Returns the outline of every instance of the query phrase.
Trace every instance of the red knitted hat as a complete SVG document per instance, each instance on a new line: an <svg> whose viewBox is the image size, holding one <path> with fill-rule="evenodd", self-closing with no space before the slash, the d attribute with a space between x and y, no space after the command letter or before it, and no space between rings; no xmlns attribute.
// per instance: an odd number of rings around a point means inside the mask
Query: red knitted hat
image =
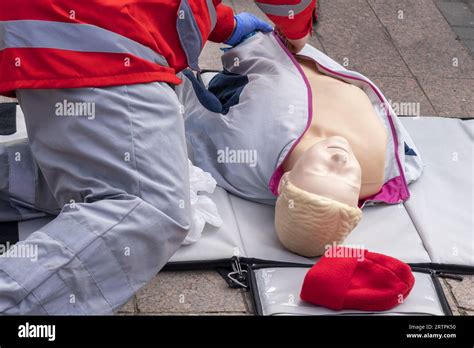
<svg viewBox="0 0 474 348"><path fill-rule="evenodd" d="M307 273L304 280L300 296L302 300L321 306L336 310L349 309L372 311L379 311L388 310L400 304L409 294L414 284L414 278L409 266L397 259L363 249L356 249L338 246L328 249L324 255Z"/></svg>

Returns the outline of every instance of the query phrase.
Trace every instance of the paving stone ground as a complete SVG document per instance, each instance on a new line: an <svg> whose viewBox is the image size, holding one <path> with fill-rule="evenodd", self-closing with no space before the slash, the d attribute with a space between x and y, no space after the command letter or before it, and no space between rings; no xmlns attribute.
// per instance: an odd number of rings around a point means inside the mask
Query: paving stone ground
<svg viewBox="0 0 474 348"><path fill-rule="evenodd" d="M446 19L454 31L458 36L459 40L465 44L474 56L474 2L471 0L438 0L436 3L437 7Z"/></svg>
<svg viewBox="0 0 474 348"><path fill-rule="evenodd" d="M455 117L467 118L474 117L474 0L319 0L320 21L310 43L350 69L359 70L377 83L394 105L417 103L420 107L420 114L426 116ZM223 279L214 271L162 272L149 284L135 295L131 301L119 311L121 315L248 315L253 313L252 302L248 293L239 289L229 289ZM474 315L474 276L466 276L462 282L442 279L442 284L453 312L457 315ZM220 45L208 43L201 58L201 68L220 69ZM251 0L223 0L238 12L247 11L264 17ZM6 100L0 96L0 103Z"/></svg>

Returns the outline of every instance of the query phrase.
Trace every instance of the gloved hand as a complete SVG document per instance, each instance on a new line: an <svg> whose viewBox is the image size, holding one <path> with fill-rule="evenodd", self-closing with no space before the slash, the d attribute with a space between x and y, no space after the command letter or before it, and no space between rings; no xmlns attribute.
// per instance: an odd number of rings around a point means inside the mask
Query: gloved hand
<svg viewBox="0 0 474 348"><path fill-rule="evenodd" d="M236 24L233 32L231 36L225 43L229 45L234 46L240 43L246 36L255 31L269 32L273 30L272 26L265 22L266 21L261 20L252 14L245 12L234 16Z"/></svg>

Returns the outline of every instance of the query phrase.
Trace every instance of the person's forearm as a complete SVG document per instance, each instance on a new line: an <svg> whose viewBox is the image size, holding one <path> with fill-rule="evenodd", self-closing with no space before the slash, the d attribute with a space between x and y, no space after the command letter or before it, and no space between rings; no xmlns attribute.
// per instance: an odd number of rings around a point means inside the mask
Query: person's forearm
<svg viewBox="0 0 474 348"><path fill-rule="evenodd" d="M316 0L254 0L257 5L279 29L288 39L301 39L310 33L312 28L312 18L316 3Z"/></svg>
<svg viewBox="0 0 474 348"><path fill-rule="evenodd" d="M224 42L231 36L235 26L234 12L230 7L222 4L216 5L216 23L215 27L209 36L209 40L215 42L219 43Z"/></svg>

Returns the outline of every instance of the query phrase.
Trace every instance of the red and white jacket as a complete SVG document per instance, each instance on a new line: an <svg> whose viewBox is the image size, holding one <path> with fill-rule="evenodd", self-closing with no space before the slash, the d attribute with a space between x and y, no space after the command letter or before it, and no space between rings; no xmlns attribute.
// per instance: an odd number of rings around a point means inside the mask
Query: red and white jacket
<svg viewBox="0 0 474 348"><path fill-rule="evenodd" d="M206 41L222 42L228 39L232 33L234 25L233 12L231 8L221 4L221 0L101 0L95 1L57 0L23 0L15 2L8 0L0 0L0 95L13 96L16 89L95 87L160 81L176 84L182 82L175 74L187 67L198 69L198 57ZM289 39L303 38L311 29L312 19L316 0L257 0L257 4Z"/></svg>

